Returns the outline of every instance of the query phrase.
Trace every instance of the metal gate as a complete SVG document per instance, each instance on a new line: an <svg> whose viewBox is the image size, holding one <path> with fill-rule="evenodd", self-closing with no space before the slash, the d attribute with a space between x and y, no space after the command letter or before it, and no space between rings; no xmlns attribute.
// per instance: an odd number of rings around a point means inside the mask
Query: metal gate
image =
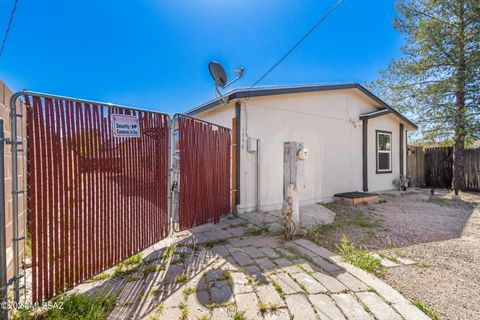
<svg viewBox="0 0 480 320"><path fill-rule="evenodd" d="M221 216L231 212L230 201L231 175L230 171L231 145L231 130L227 128L183 115L176 115L178 126L179 169L180 173L178 210L179 214L179 224L181 231L208 222L218 222Z"/></svg>
<svg viewBox="0 0 480 320"><path fill-rule="evenodd" d="M221 216L230 213L230 187L231 129L182 115L176 115L173 120L166 114L117 105L47 94L25 91L16 94L11 98L12 121L12 196L13 224L18 226L19 206L18 194L26 193L28 233L31 238L32 288L32 302L44 301L86 280L159 241L171 233L173 222L178 222L181 230L209 222L218 222ZM19 301L19 291L25 288L19 285L19 281L24 275L19 272L20 260L18 242L24 239L14 226L13 239L14 276L11 280L14 286L15 300ZM27 154L27 165L23 166L28 178L26 190L18 190L18 155L21 151ZM27 146L22 146L17 134L18 108L26 111ZM25 105L21 108L16 102L22 96ZM172 200L176 189L179 194L178 203ZM177 221L173 221L175 205L178 210ZM175 155L179 156L177 169L174 162Z"/></svg>
<svg viewBox="0 0 480 320"><path fill-rule="evenodd" d="M27 127L29 151L29 217L32 248L32 301L43 300L86 280L162 239L168 235L168 157L169 153L168 116L164 114L134 110L126 107L104 105L93 102L68 99L58 97L32 94L25 96L27 111ZM129 120L133 126L139 126L139 132L116 131L128 126ZM119 121L114 117L124 119Z"/></svg>

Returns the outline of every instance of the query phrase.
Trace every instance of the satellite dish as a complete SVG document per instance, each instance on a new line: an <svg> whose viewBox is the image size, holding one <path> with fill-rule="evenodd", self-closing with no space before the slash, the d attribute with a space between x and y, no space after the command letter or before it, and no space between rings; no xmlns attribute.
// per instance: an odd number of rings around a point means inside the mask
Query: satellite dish
<svg viewBox="0 0 480 320"><path fill-rule="evenodd" d="M209 70L212 77L215 83L216 91L221 97L223 102L226 103L228 102L223 96L219 90L219 87L225 88L232 84L238 80L243 76L244 72L244 68L242 66L234 71L237 75L237 77L229 83L227 83L227 75L224 69L221 64L215 61L209 62Z"/></svg>
<svg viewBox="0 0 480 320"><path fill-rule="evenodd" d="M223 88L226 86L227 82L227 77L226 73L224 69L218 62L214 61L213 61L209 63L209 70L212 77L214 81L216 86L219 86Z"/></svg>

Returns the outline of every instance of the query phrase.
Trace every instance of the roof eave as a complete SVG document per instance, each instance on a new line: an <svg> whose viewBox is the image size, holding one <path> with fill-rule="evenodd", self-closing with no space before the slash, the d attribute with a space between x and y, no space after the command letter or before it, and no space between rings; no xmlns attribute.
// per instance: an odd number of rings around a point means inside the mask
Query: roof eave
<svg viewBox="0 0 480 320"><path fill-rule="evenodd" d="M223 96L228 102L237 99L266 96L275 95L288 94L323 91L351 89L356 88L360 85L359 84L351 83L346 84L318 85L306 86L298 86L258 89L234 90ZM210 109L222 104L222 98L217 98L207 102L204 104L192 109L188 110L185 114L192 116Z"/></svg>
<svg viewBox="0 0 480 320"><path fill-rule="evenodd" d="M229 102L237 99L266 96L275 95L300 93L336 90L357 89L363 93L381 106L390 111L389 113L393 113L416 131L418 129L417 125L404 116L363 86L357 83L348 83L346 84L320 85L304 86L298 86L258 89L234 90L224 95L224 99ZM221 98L216 98L202 105L192 109L186 112L187 115L192 116L211 109L223 103Z"/></svg>

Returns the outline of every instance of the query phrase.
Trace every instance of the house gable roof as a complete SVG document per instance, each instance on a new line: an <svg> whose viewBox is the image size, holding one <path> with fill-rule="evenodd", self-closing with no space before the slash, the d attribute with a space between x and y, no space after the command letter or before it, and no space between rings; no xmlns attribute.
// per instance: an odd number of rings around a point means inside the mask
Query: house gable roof
<svg viewBox="0 0 480 320"><path fill-rule="evenodd" d="M417 129L417 126L411 121L403 115L394 109L370 91L363 86L357 83L348 83L344 84L316 85L283 86L273 87L265 87L249 89L236 89L229 92L224 95L225 101L231 101L236 99L256 97L261 97L275 95L301 93L338 90L357 89L364 94L376 102L383 108L378 111L382 111L380 115L392 113L412 127ZM186 112L187 115L192 116L210 109L222 104L222 98L216 98L205 103ZM365 118L370 118L369 114L365 114Z"/></svg>

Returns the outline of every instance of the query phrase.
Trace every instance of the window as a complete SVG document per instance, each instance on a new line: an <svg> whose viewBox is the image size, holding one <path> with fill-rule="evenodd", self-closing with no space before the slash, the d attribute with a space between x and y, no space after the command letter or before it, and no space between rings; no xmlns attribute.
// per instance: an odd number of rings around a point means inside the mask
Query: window
<svg viewBox="0 0 480 320"><path fill-rule="evenodd" d="M391 167L392 163L391 156L392 148L391 144L392 136L391 132L380 131L376 131L376 160L377 168L376 173L391 173L392 171Z"/></svg>

